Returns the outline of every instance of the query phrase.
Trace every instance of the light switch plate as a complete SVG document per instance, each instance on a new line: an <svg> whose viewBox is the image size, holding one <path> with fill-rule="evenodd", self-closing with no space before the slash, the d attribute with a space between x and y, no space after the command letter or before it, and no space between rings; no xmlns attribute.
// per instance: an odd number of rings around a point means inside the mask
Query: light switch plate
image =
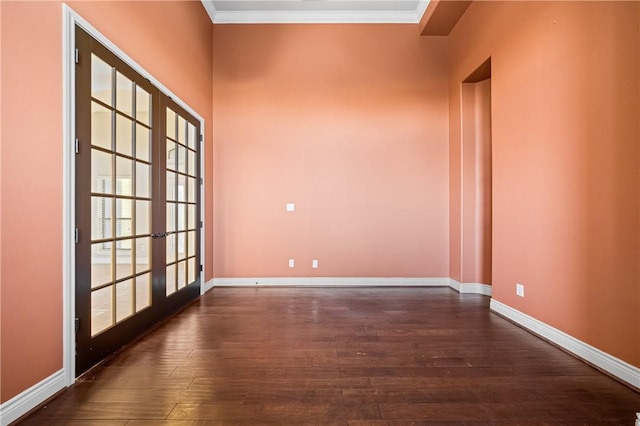
<svg viewBox="0 0 640 426"><path fill-rule="evenodd" d="M287 212L291 212L295 211L295 204L293 203L287 203L286 206L286 210Z"/></svg>
<svg viewBox="0 0 640 426"><path fill-rule="evenodd" d="M312 262L312 268L318 268L318 260L314 259Z"/></svg>
<svg viewBox="0 0 640 426"><path fill-rule="evenodd" d="M294 268L295 264L295 263L294 259L289 259L288 263L289 267L290 268Z"/></svg>

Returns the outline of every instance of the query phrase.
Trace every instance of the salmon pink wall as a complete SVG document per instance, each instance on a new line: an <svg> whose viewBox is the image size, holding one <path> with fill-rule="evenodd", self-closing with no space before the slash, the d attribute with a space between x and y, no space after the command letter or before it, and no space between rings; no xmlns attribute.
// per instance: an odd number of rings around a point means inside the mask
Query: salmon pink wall
<svg viewBox="0 0 640 426"><path fill-rule="evenodd" d="M62 368L62 213L63 181L62 172L62 4L57 1L44 2L2 2L1 30L2 34L2 111L1 192L2 196L1 239L1 402L6 401ZM71 7L206 119L206 141L212 143L211 23L200 2L125 2L73 2ZM212 197L207 196L207 254L212 253ZM210 144L206 149L206 180L212 182L213 148ZM206 264L209 279L214 274L210 255Z"/></svg>
<svg viewBox="0 0 640 426"><path fill-rule="evenodd" d="M460 271L456 271L453 278L463 283L491 284L491 86L490 79L474 83L465 83L461 85L460 97L461 101L462 138L460 153L462 167L454 168L460 173L461 193L461 239L458 245L460 253L456 253L460 259Z"/></svg>
<svg viewBox="0 0 640 426"><path fill-rule="evenodd" d="M452 248L460 237L454 231L459 225L459 184L454 177L460 174L460 83L490 56L492 65L493 235L493 298L636 366L640 366L640 234L638 224L640 213L639 175L640 105L640 15L638 2L473 2L450 35L450 113L452 197L451 226ZM515 296L515 285L518 281L525 286L525 298ZM452 267L460 262L452 249Z"/></svg>
<svg viewBox="0 0 640 426"><path fill-rule="evenodd" d="M62 365L62 130L61 8L59 4L49 3L3 2L1 28L2 86L1 175L2 209L1 236L2 291L0 319L1 334L0 397L3 402L60 369ZM29 79L24 78L28 70Z"/></svg>
<svg viewBox="0 0 640 426"><path fill-rule="evenodd" d="M222 25L214 27L215 206L215 277L446 277L448 273L448 204L447 43L445 38L420 38L417 25ZM285 212L287 202L295 203L296 212ZM296 260L296 268L287 268L290 257ZM312 258L319 261L319 269L311 269Z"/></svg>

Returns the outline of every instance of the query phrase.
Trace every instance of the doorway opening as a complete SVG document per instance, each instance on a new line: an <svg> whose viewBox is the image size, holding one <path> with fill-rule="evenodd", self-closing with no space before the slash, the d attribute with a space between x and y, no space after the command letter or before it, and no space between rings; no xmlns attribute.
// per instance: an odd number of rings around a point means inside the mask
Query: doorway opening
<svg viewBox="0 0 640 426"><path fill-rule="evenodd" d="M461 202L462 236L461 252L462 282L490 285L492 281L492 145L491 58L488 58L461 83L461 119L462 129L461 152L462 187Z"/></svg>

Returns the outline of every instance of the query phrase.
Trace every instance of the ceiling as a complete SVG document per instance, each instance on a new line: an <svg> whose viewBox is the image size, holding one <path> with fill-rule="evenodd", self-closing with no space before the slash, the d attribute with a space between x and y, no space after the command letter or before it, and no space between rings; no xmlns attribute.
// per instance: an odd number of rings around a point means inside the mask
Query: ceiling
<svg viewBox="0 0 640 426"><path fill-rule="evenodd" d="M201 0L213 23L221 24L280 23L419 23L430 0Z"/></svg>

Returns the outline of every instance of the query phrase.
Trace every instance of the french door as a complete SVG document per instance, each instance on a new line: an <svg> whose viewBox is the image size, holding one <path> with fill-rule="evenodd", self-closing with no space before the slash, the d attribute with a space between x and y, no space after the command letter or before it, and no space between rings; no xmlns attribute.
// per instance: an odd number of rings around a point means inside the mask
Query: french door
<svg viewBox="0 0 640 426"><path fill-rule="evenodd" d="M79 375L199 295L201 279L200 242L200 122L162 93L148 81L80 28L76 28L76 200L76 371Z"/></svg>

